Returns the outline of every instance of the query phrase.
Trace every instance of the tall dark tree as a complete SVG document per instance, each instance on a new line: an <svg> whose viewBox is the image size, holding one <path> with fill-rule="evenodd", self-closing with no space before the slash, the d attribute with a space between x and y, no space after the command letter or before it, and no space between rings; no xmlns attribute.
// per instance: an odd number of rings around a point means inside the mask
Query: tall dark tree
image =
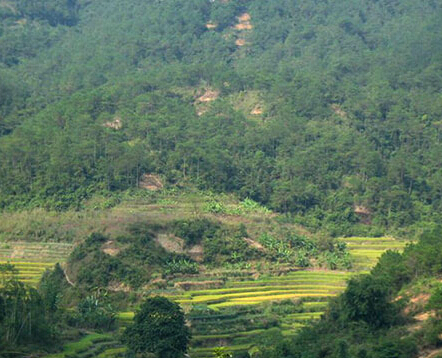
<svg viewBox="0 0 442 358"><path fill-rule="evenodd" d="M156 354L158 358L178 358L183 356L187 351L190 339L190 329L186 326L184 315L179 305L163 297L148 298L142 305L139 312L135 315L133 324L127 328L123 336L123 340L131 350L137 353L151 353Z"/></svg>

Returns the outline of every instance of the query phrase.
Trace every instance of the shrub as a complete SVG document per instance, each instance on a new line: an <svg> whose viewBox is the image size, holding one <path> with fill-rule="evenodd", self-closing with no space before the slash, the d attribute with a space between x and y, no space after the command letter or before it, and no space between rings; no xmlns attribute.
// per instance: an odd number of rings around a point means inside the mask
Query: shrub
<svg viewBox="0 0 442 358"><path fill-rule="evenodd" d="M185 258L177 259L173 259L166 262L166 266L164 272L166 275L170 275L178 273L187 274L195 274L199 272L198 264L189 260Z"/></svg>
<svg viewBox="0 0 442 358"><path fill-rule="evenodd" d="M218 230L221 228L219 224L205 218L201 219L176 221L174 224L174 234L180 238L184 239L186 246L192 246L201 243L202 240L206 238L213 238Z"/></svg>

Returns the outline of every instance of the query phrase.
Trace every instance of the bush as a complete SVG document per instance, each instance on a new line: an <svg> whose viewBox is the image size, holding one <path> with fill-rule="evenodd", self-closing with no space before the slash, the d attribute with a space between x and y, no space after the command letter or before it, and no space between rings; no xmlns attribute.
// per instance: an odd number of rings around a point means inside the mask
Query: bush
<svg viewBox="0 0 442 358"><path fill-rule="evenodd" d="M164 273L166 275L170 275L178 273L185 274L195 274L199 272L198 264L189 260L185 258L177 259L175 259L175 258L171 260L166 262Z"/></svg>
<svg viewBox="0 0 442 358"><path fill-rule="evenodd" d="M184 239L186 246L192 246L198 244L200 244L203 239L208 238L213 238L218 230L221 228L219 224L205 218L202 219L176 221L174 224L174 234L180 238Z"/></svg>
<svg viewBox="0 0 442 358"><path fill-rule="evenodd" d="M80 301L77 307L77 312L76 321L78 326L85 328L98 329L102 329L109 330L114 326L116 318L116 312L111 305L103 302L101 298L93 295L87 297Z"/></svg>

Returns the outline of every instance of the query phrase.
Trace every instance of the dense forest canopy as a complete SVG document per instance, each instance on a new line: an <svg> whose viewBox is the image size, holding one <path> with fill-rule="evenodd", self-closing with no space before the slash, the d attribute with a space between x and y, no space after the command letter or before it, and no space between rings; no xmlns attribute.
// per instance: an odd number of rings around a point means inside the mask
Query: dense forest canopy
<svg viewBox="0 0 442 358"><path fill-rule="evenodd" d="M442 86L441 1L413 1L361 0L348 3L333 1L256 0L226 1L189 0L143 1L27 1L9 0L0 3L0 206L5 209L41 206L59 209L81 206L82 201L97 192L117 192L138 186L143 173L162 174L170 184L195 185L203 189L235 192L242 197L249 197L279 211L302 215L311 228L327 226L335 233L351 233L356 224L369 221L380 227L404 227L417 222L438 221L442 200L441 136ZM212 98L201 100L205 93L212 93Z"/></svg>

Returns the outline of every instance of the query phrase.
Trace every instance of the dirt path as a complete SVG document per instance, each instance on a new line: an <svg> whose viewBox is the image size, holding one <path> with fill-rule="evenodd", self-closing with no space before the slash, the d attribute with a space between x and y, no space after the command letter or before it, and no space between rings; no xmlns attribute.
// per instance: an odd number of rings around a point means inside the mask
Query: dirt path
<svg viewBox="0 0 442 358"><path fill-rule="evenodd" d="M434 358L440 355L442 355L442 348L440 349L434 350L426 353L425 355L422 355L418 358Z"/></svg>
<svg viewBox="0 0 442 358"><path fill-rule="evenodd" d="M70 279L65 269L63 269L64 275L68 283L73 287L75 287L75 285Z"/></svg>

